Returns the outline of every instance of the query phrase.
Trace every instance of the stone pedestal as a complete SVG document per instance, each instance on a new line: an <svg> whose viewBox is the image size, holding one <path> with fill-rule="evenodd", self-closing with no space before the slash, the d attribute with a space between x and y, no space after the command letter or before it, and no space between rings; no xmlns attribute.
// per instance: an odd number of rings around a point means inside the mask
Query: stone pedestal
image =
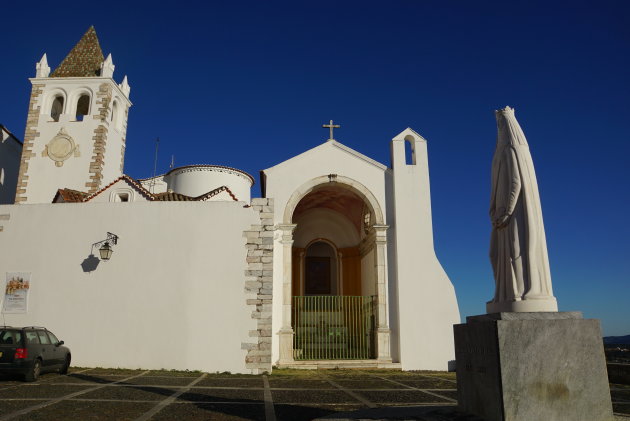
<svg viewBox="0 0 630 421"><path fill-rule="evenodd" d="M467 324L454 325L459 407L463 411L477 415L489 421L612 421L613 415L602 338L598 320L584 320L580 312L540 312L536 313L497 313L467 318Z"/></svg>

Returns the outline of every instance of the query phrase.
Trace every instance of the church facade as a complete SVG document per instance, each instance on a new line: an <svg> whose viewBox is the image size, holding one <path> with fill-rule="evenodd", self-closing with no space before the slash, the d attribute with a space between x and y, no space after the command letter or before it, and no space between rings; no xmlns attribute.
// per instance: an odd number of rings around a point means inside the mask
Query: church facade
<svg viewBox="0 0 630 421"><path fill-rule="evenodd" d="M124 174L127 118L131 105L128 77L116 84L112 56L104 56L92 27L52 73L45 55L36 66L21 155L1 152L0 164L17 184L0 192L15 192L15 199L0 206L0 271L13 280L18 275L28 279L28 291L15 300L9 287L3 293L3 317L8 325L45 325L60 335L72 349L74 365L156 369L160 368L251 373L271 371L272 367L372 367L445 370L454 358L452 325L460 322L455 290L434 253L426 140L409 127L391 139L391 168L332 139L260 173L261 197L250 198L255 178L238 169L217 165L188 165L151 178L136 180Z"/></svg>

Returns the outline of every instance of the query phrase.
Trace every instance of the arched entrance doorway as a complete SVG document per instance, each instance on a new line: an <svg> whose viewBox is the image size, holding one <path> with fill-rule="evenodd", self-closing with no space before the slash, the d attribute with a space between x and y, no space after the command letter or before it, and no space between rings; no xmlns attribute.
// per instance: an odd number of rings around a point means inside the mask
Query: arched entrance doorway
<svg viewBox="0 0 630 421"><path fill-rule="evenodd" d="M300 287L304 296L321 295L338 295L340 290L337 253L336 247L324 240L315 240L304 250L304 275Z"/></svg>
<svg viewBox="0 0 630 421"><path fill-rule="evenodd" d="M314 180L290 199L285 212L285 223L281 227L283 231L285 282L283 305L283 327L281 331L281 363L293 360L314 360L377 359L381 361L391 361L389 349L389 329L387 320L386 279L386 228L382 219L382 211L369 191L354 181L329 176L324 180Z"/></svg>

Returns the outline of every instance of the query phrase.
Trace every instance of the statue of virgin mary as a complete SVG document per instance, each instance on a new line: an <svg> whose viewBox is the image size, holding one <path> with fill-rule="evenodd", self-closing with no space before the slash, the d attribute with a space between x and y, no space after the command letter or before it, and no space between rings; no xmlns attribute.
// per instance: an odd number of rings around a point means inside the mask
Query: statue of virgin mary
<svg viewBox="0 0 630 421"><path fill-rule="evenodd" d="M495 280L495 294L493 300L487 303L487 313L506 312L534 312L557 311L557 302L553 295L543 220L537 182L529 147L524 134L514 115L514 109L506 107L495 112L498 129L497 143L492 163L492 184L490 210L490 216L492 227L490 254Z"/></svg>

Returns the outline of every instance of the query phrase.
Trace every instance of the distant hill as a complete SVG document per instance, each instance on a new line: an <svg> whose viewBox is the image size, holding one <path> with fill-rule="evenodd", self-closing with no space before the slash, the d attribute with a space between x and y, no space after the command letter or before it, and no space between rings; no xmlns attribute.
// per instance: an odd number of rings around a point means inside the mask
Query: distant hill
<svg viewBox="0 0 630 421"><path fill-rule="evenodd" d="M603 338L604 344L630 344L630 335L626 335L624 336L611 336L605 337Z"/></svg>

